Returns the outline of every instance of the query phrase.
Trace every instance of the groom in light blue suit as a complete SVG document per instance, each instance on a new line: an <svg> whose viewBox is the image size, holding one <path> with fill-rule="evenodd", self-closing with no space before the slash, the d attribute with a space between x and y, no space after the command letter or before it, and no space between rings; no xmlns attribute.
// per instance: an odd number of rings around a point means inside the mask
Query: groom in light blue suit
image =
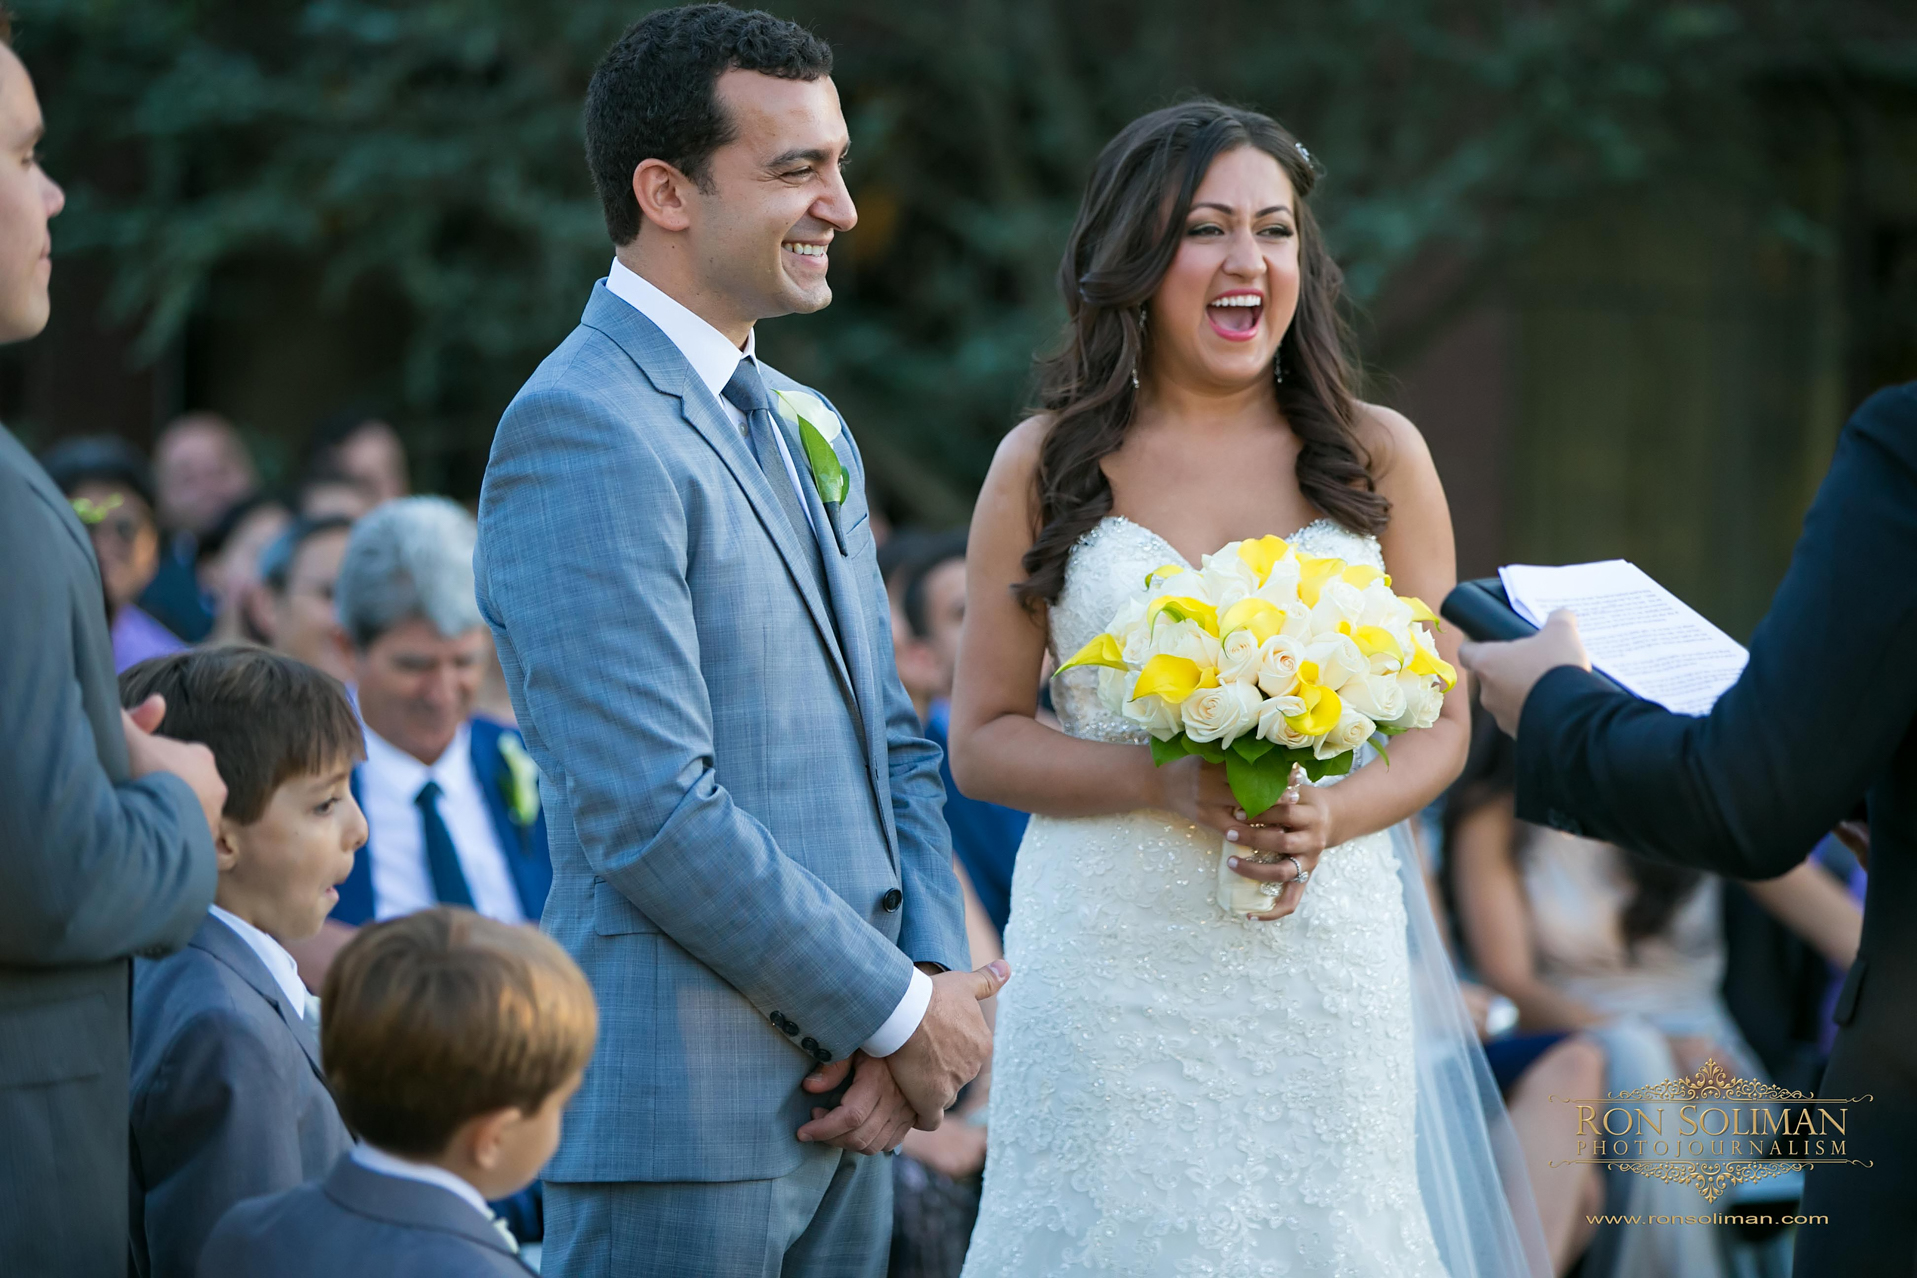
<svg viewBox="0 0 1917 1278"><path fill-rule="evenodd" d="M618 256L575 329L515 397L496 434L481 496L476 579L528 749L542 771L554 879L542 924L586 970L601 1004L601 1042L546 1176L546 1273L560 1275L881 1275L891 1222L887 1152L912 1125L929 1130L990 1053L980 1005L1009 975L1001 964L971 973L942 806L937 757L896 678L858 451L831 406L755 358L755 320L826 306L829 244L857 220L840 171L848 143L825 44L798 27L763 14L704 5L653 13L627 32L594 73L586 108L587 152Z"/></svg>

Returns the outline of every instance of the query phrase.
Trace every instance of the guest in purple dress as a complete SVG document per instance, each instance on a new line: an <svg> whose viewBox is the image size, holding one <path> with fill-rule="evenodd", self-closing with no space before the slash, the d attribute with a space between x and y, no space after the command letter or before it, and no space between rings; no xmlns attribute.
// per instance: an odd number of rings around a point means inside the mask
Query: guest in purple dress
<svg viewBox="0 0 1917 1278"><path fill-rule="evenodd" d="M122 671L144 659L180 650L188 645L134 603L158 570L159 536L153 512L151 476L143 457L130 445L117 437L100 436L66 440L50 449L41 459L43 466L65 494L89 532L100 569L104 607L108 617L116 670Z"/></svg>

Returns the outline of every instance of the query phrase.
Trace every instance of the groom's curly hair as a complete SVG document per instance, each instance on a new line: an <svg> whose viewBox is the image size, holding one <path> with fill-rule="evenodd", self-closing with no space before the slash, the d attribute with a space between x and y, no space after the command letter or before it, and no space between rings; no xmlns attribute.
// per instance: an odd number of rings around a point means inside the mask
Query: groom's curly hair
<svg viewBox="0 0 1917 1278"><path fill-rule="evenodd" d="M633 170L647 158L661 159L709 191L708 162L713 152L734 138L734 126L721 110L714 91L721 73L737 68L788 79L815 80L832 72L830 45L800 26L762 11L744 11L722 4L698 4L656 11L630 27L599 63L588 86L584 116L587 159L601 201L608 232L616 245L628 244L639 234L642 217L632 190Z"/></svg>

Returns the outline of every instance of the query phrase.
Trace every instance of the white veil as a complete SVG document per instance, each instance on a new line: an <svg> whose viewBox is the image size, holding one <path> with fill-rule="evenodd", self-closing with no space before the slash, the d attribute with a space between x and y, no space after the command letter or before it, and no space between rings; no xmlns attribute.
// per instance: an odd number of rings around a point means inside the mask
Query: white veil
<svg viewBox="0 0 1917 1278"><path fill-rule="evenodd" d="M1390 830L1401 880L1406 914L1417 1076L1416 1155L1420 1190L1441 1259L1452 1278L1549 1278L1551 1268L1518 1142L1459 991L1453 968L1434 920L1417 847L1406 821Z"/></svg>

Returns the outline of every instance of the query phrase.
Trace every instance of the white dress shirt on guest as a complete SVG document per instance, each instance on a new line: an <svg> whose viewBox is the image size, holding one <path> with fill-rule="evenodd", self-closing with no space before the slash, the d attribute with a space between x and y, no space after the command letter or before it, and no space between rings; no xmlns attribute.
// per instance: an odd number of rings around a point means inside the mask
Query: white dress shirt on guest
<svg viewBox="0 0 1917 1278"><path fill-rule="evenodd" d="M423 837L422 812L414 800L429 779L440 786L437 809L453 841L476 911L489 917L516 925L527 920L490 811L472 762L469 724L461 726L449 747L430 767L366 728L366 760L361 769L361 803L368 824L375 917L381 921L437 905Z"/></svg>
<svg viewBox="0 0 1917 1278"><path fill-rule="evenodd" d="M282 945L258 927L218 905L209 905L209 913L227 925L259 958L285 996L294 1015L302 1019L307 1015L308 993L299 975L296 961Z"/></svg>
<svg viewBox="0 0 1917 1278"><path fill-rule="evenodd" d="M724 410L734 427L745 430L745 415L723 397L723 389L730 382L742 357L755 359L756 333L749 334L743 350L702 318L614 258L606 283L608 290L629 304L655 325L681 353ZM907 991L889 1017L862 1046L868 1056L888 1056L908 1040L923 1019L933 991L930 978L915 967ZM783 430L776 435L788 477L797 492L815 537L820 535Z"/></svg>

